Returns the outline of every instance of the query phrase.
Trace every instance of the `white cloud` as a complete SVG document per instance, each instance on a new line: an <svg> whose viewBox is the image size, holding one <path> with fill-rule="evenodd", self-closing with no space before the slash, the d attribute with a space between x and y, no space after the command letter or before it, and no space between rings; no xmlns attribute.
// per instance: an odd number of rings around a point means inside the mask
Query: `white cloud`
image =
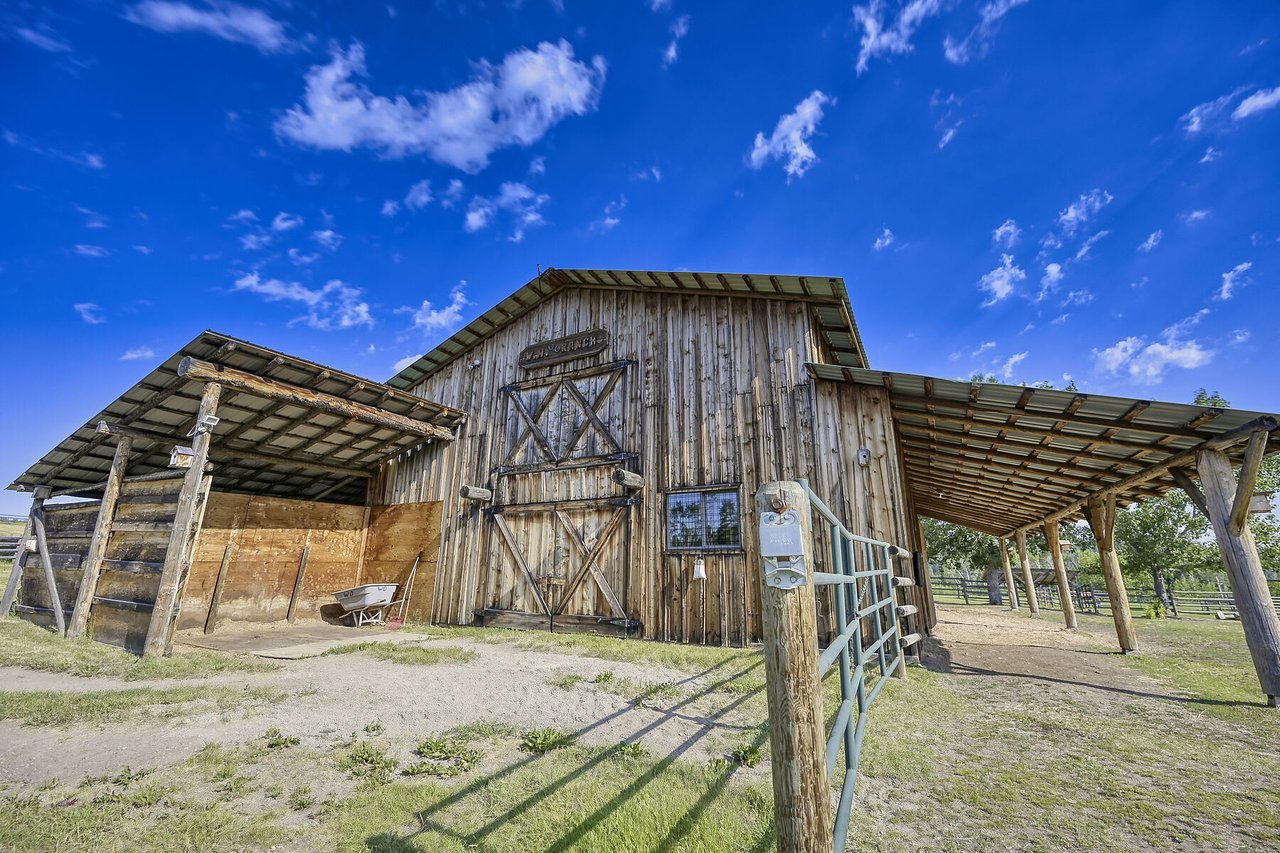
<svg viewBox="0 0 1280 853"><path fill-rule="evenodd" d="M1234 345L1240 345L1249 341L1251 337L1251 331L1247 329L1237 329L1232 332L1230 342Z"/></svg>
<svg viewBox="0 0 1280 853"><path fill-rule="evenodd" d="M73 206L75 210L85 216L85 221L84 226L89 229L104 229L108 228L108 224L104 217L96 211L77 204Z"/></svg>
<svg viewBox="0 0 1280 853"><path fill-rule="evenodd" d="M451 289L449 303L437 309L431 301L424 299L418 308L404 307L398 309L396 313L407 313L411 315L413 327L429 334L444 331L451 331L461 325L463 309L470 304L465 295L467 283L464 279ZM403 369L398 362L397 370Z"/></svg>
<svg viewBox="0 0 1280 853"><path fill-rule="evenodd" d="M441 205L446 208L451 208L461 199L464 190L464 186L461 180L452 179L445 191L442 195L440 201Z"/></svg>
<svg viewBox="0 0 1280 853"><path fill-rule="evenodd" d="M1112 346L1100 351L1094 349L1093 354L1096 368L1107 373L1114 374L1131 359L1144 343L1143 339L1135 336L1131 336L1121 340Z"/></svg>
<svg viewBox="0 0 1280 853"><path fill-rule="evenodd" d="M320 256L318 253L306 254L296 247L288 249L288 257L295 265L302 266L311 264L319 260Z"/></svg>
<svg viewBox="0 0 1280 853"><path fill-rule="evenodd" d="M241 236L240 241L243 249L250 251L254 251L262 249L271 244L273 237L268 233L264 231L245 234Z"/></svg>
<svg viewBox="0 0 1280 853"><path fill-rule="evenodd" d="M1204 221L1209 217L1210 211L1206 209L1195 209L1190 211L1182 212L1179 216L1184 223L1188 225Z"/></svg>
<svg viewBox="0 0 1280 853"><path fill-rule="evenodd" d="M874 242L873 247L875 251L880 251L892 245L895 240L895 236L889 228L885 227Z"/></svg>
<svg viewBox="0 0 1280 853"><path fill-rule="evenodd" d="M154 351L148 346L142 345L128 350L119 358L126 361L152 359L155 355Z"/></svg>
<svg viewBox="0 0 1280 853"><path fill-rule="evenodd" d="M406 194L404 201L405 207L409 210L419 210L427 206L433 199L431 188L430 180L422 180L412 185Z"/></svg>
<svg viewBox="0 0 1280 853"><path fill-rule="evenodd" d="M640 170L632 176L632 180L643 181L653 180L656 183L661 182L662 178L662 172L658 166L653 165Z"/></svg>
<svg viewBox="0 0 1280 853"><path fill-rule="evenodd" d="M107 257L111 254L110 250L100 246L88 244L76 244L73 251L78 255L86 257L101 258Z"/></svg>
<svg viewBox="0 0 1280 853"><path fill-rule="evenodd" d="M818 159L809 142L823 116L823 106L836 101L817 89L797 105L793 111L782 116L770 136L766 138L762 131L757 133L750 156L750 165L757 170L771 159L785 160L784 170L788 177L788 182L794 177L801 177Z"/></svg>
<svg viewBox="0 0 1280 853"><path fill-rule="evenodd" d="M1012 380L1015 368L1028 357L1029 352L1023 352L1012 355L1001 367L1001 376L1007 381Z"/></svg>
<svg viewBox="0 0 1280 853"><path fill-rule="evenodd" d="M406 356L396 361L393 366L393 370L398 373L409 367L422 357L425 353Z"/></svg>
<svg viewBox="0 0 1280 853"><path fill-rule="evenodd" d="M1066 323L1070 316L1070 313L1063 313L1050 321L1051 325L1062 325Z"/></svg>
<svg viewBox="0 0 1280 853"><path fill-rule="evenodd" d="M1110 230L1104 229L1090 236L1078 249L1074 257L1076 261L1083 260L1090 252L1092 248L1097 242L1110 234Z"/></svg>
<svg viewBox="0 0 1280 853"><path fill-rule="evenodd" d="M944 54L949 61L955 64L964 64L975 58L980 58L986 55L994 39L1000 20L1013 9L1030 1L1028 0L993 0L984 5L980 11L980 20L963 40L957 42L948 35L944 41Z"/></svg>
<svg viewBox="0 0 1280 853"><path fill-rule="evenodd" d="M147 245L135 244L131 247L144 256L153 254L153 249Z"/></svg>
<svg viewBox="0 0 1280 853"><path fill-rule="evenodd" d="M1008 249L1013 247L1021 236L1021 230L1017 225L1014 219L1009 218L994 229L992 233L992 241L994 245Z"/></svg>
<svg viewBox="0 0 1280 853"><path fill-rule="evenodd" d="M19 38L36 47L51 53L71 52L72 48L70 44L46 28L35 30L25 27L17 27L13 31Z"/></svg>
<svg viewBox="0 0 1280 853"><path fill-rule="evenodd" d="M1149 253L1159 244L1162 239L1163 235L1162 229L1158 229L1152 232L1144 242L1138 246L1138 250L1144 253Z"/></svg>
<svg viewBox="0 0 1280 853"><path fill-rule="evenodd" d="M914 50L911 41L916 31L925 20L940 13L943 6L942 0L910 0L901 6L896 17L891 21L886 20L884 0L871 0L866 6L853 6L853 24L862 31L856 68L859 75L866 71L870 60L879 56L910 53Z"/></svg>
<svg viewBox="0 0 1280 853"><path fill-rule="evenodd" d="M945 148L954 138L958 130L959 124L946 128L943 132L938 143L938 149L941 150Z"/></svg>
<svg viewBox="0 0 1280 853"><path fill-rule="evenodd" d="M311 239L323 248L329 251L336 251L343 239L341 235L330 229L315 230L311 234Z"/></svg>
<svg viewBox="0 0 1280 853"><path fill-rule="evenodd" d="M84 323L92 325L102 324L106 322L105 316L102 312L101 306L95 303L87 302L85 303L78 303L72 306Z"/></svg>
<svg viewBox="0 0 1280 853"><path fill-rule="evenodd" d="M1248 87L1241 87L1228 94L1211 101L1202 103L1194 107L1182 116L1179 121L1185 133L1190 136L1203 132L1211 125L1215 124L1227 106L1241 94Z"/></svg>
<svg viewBox="0 0 1280 853"><path fill-rule="evenodd" d="M1209 308L1203 308L1185 318L1165 328L1161 334L1164 339L1170 341L1182 339L1207 316L1211 313Z"/></svg>
<svg viewBox="0 0 1280 853"><path fill-rule="evenodd" d="M169 33L184 32L199 32L232 42L254 46L264 53L275 53L293 48L293 43L286 35L284 26L263 11L227 2L215 2L210 9L198 8L185 3L162 0L146 0L126 9L124 16L129 21L159 32Z"/></svg>
<svg viewBox="0 0 1280 853"><path fill-rule="evenodd" d="M528 169L528 175L533 176L543 175L546 172L545 157L541 156L537 156L531 160Z"/></svg>
<svg viewBox="0 0 1280 853"><path fill-rule="evenodd" d="M650 0L650 10L656 13L669 10L671 7L671 0Z"/></svg>
<svg viewBox="0 0 1280 853"><path fill-rule="evenodd" d="M663 67L669 67L678 60L678 42L688 34L690 15L681 15L671 25L672 38L663 53Z"/></svg>
<svg viewBox="0 0 1280 853"><path fill-rule="evenodd" d="M99 155L89 152L83 152L75 153L44 145L32 139L20 135L9 130L4 130L0 135L8 145L24 149L48 158L62 160L81 167L85 167L96 170L102 170L106 168L105 160Z"/></svg>
<svg viewBox="0 0 1280 853"><path fill-rule="evenodd" d="M298 282L288 282L277 279L262 280L257 271L243 276L234 283L234 290L253 293L262 296L268 302L287 302L298 303L305 307L306 313L290 321L290 325L302 323L319 330L347 329L362 326L372 327L374 322L361 290L336 279L328 282L321 288L310 288Z"/></svg>
<svg viewBox="0 0 1280 853"><path fill-rule="evenodd" d="M1207 308L1201 310L1163 330L1160 340L1148 344L1143 337L1130 336L1103 350L1093 350L1095 369L1111 375L1126 369L1131 380L1139 384L1152 385L1160 383L1169 367L1189 369L1205 366L1213 359L1214 351L1206 349L1196 340L1188 340L1183 337L1209 313Z"/></svg>
<svg viewBox="0 0 1280 853"><path fill-rule="evenodd" d="M242 209L228 217L228 222L237 223L243 223L256 222L258 218L255 212L249 209Z"/></svg>
<svg viewBox="0 0 1280 853"><path fill-rule="evenodd" d="M1058 220L1066 236L1070 237L1084 224L1094 217L1099 211L1113 200L1113 196L1108 192L1095 188L1089 192L1081 195L1077 201L1071 204L1059 214Z"/></svg>
<svg viewBox="0 0 1280 853"><path fill-rule="evenodd" d="M1094 300L1094 295L1090 290L1079 290L1069 291L1064 300L1063 306L1082 306L1088 304Z"/></svg>
<svg viewBox="0 0 1280 853"><path fill-rule="evenodd" d="M1220 151L1211 145L1207 147L1205 152L1198 162L1202 164L1208 164L1221 158L1221 151Z"/></svg>
<svg viewBox="0 0 1280 853"><path fill-rule="evenodd" d="M1246 275L1252 267L1252 262L1243 262L1238 264L1231 270L1221 275L1221 286L1216 296L1217 300L1227 300L1231 299L1236 288L1247 285L1248 281Z"/></svg>
<svg viewBox="0 0 1280 853"><path fill-rule="evenodd" d="M282 232L291 230L304 224L304 219L300 216L283 212L279 212L274 218L271 227L273 231Z"/></svg>
<svg viewBox="0 0 1280 853"><path fill-rule="evenodd" d="M983 343L975 350L971 354L972 359L980 356L984 353L992 349L996 348L997 344L995 341L988 341Z"/></svg>
<svg viewBox="0 0 1280 853"><path fill-rule="evenodd" d="M621 223L620 213L627 205L627 200L625 196L621 196L616 200L611 201L604 206L602 218L592 222L588 229L594 233L602 233L611 230Z"/></svg>
<svg viewBox="0 0 1280 853"><path fill-rule="evenodd" d="M1026 272L1016 265L1012 256L1008 254L1001 254L1001 265L981 277L979 284L979 289L988 293L989 297L982 305L988 307L1002 301L1013 293L1018 283L1026 279Z"/></svg>
<svg viewBox="0 0 1280 853"><path fill-rule="evenodd" d="M1047 298L1051 293L1055 292L1066 275L1060 263L1047 263L1044 268L1044 272L1041 279L1041 289L1035 301L1040 302Z"/></svg>
<svg viewBox="0 0 1280 853"><path fill-rule="evenodd" d="M381 215L385 217L394 217L398 212L400 208L399 202L389 199L383 202L381 209Z"/></svg>
<svg viewBox="0 0 1280 853"><path fill-rule="evenodd" d="M513 242L520 242L528 228L544 225L545 220L540 213L541 207L551 198L547 195L537 193L523 183L506 182L500 185L499 194L495 197L474 196L470 203L464 222L464 228L469 234L487 228L499 213L508 213L513 224L513 231L509 239Z"/></svg>
<svg viewBox="0 0 1280 853"><path fill-rule="evenodd" d="M1280 105L1280 86L1267 90L1259 90L1244 99L1232 113L1232 119L1238 121L1249 116L1270 110Z"/></svg>
<svg viewBox="0 0 1280 853"><path fill-rule="evenodd" d="M345 52L335 49L329 64L313 66L307 74L304 102L287 110L274 126L279 135L297 143L321 149L349 151L366 146L391 159L424 152L434 160L474 174L484 168L495 149L517 145L527 147L542 138L556 123L571 115L583 115L596 108L605 79L605 61L595 55L589 65L575 60L572 46L562 40L555 44L541 42L535 51L523 48L509 53L497 67L481 60L471 81L449 91L427 93L422 103L412 103L402 95L391 100L350 79L367 75L363 46L356 42Z"/></svg>

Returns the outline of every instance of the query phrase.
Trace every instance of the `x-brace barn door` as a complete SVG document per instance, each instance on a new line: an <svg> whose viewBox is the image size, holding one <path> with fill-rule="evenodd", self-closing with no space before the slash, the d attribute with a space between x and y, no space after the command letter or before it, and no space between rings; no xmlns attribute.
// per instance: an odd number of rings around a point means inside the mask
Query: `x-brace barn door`
<svg viewBox="0 0 1280 853"><path fill-rule="evenodd" d="M515 383L501 389L509 415L506 451L498 473L511 473L545 470L566 465L605 464L630 456L624 449L625 376L632 361L622 361L596 367Z"/></svg>

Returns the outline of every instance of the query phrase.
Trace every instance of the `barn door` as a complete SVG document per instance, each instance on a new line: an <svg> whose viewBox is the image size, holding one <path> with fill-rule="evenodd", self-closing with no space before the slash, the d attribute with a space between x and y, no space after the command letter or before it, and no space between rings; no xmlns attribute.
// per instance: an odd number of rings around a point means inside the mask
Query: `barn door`
<svg viewBox="0 0 1280 853"><path fill-rule="evenodd" d="M640 627L628 615L630 526L639 504L610 479L617 466L634 467L635 447L628 447L627 374L634 362L620 362L516 383L501 390L507 414L504 451L495 473L495 500L490 516L482 617L486 624L627 635Z"/></svg>

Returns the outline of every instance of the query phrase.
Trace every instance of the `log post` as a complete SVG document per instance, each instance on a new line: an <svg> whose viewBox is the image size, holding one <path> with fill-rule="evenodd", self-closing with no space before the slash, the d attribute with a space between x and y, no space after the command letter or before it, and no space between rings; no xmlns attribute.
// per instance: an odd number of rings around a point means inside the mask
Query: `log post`
<svg viewBox="0 0 1280 853"><path fill-rule="evenodd" d="M1120 569L1114 538L1116 507L1115 496L1104 498L1095 498L1088 501L1086 507L1088 521L1098 546L1100 560L1120 649L1125 653L1137 651L1137 642L1127 595L1127 590Z"/></svg>
<svg viewBox="0 0 1280 853"><path fill-rule="evenodd" d="M1035 587L1034 579L1028 557L1026 534L1025 530L1018 530L1015 535L1015 541L1021 566L1021 572L1025 588L1028 605L1030 612L1033 616L1038 615L1040 611L1037 593Z"/></svg>
<svg viewBox="0 0 1280 853"><path fill-rule="evenodd" d="M1270 707L1280 707L1280 624L1261 565L1253 533L1247 522L1236 532L1234 524L1242 493L1252 494L1257 472L1242 471L1239 483L1235 482L1229 458L1222 451L1204 450L1198 454L1197 465L1216 539L1225 563L1235 604L1259 681ZM1259 464L1261 453L1252 458L1246 453L1245 466Z"/></svg>
<svg viewBox="0 0 1280 853"><path fill-rule="evenodd" d="M1008 544L1005 538L998 539L1004 579L1009 595L1009 610L1019 610L1018 598L1014 583L1008 550Z"/></svg>
<svg viewBox="0 0 1280 853"><path fill-rule="evenodd" d="M790 510L798 513L806 582L789 590L766 584L762 563L760 582L777 846L778 850L828 853L833 849L832 794L827 770L821 680L819 676L810 507L808 496L795 482L772 482L763 484L756 494L757 518Z"/></svg>
<svg viewBox="0 0 1280 853"><path fill-rule="evenodd" d="M8 617L14 604L25 567L27 556L30 552L27 546L33 536L33 517L37 503L41 504L48 497L48 487L38 487L34 489L32 507L29 513L13 561L9 578L7 582L3 598L0 602L0 619Z"/></svg>
<svg viewBox="0 0 1280 853"><path fill-rule="evenodd" d="M309 558L310 545L304 545L301 555L300 561L286 615L287 622L291 624L296 621L296 607L304 584L307 566Z"/></svg>
<svg viewBox="0 0 1280 853"><path fill-rule="evenodd" d="M216 626L222 593L230 564L235 552L235 544L233 541L226 544L212 596L203 631L206 635L212 633ZM234 536L234 529L231 534Z"/></svg>
<svg viewBox="0 0 1280 853"><path fill-rule="evenodd" d="M211 436L211 432L198 428L206 417L215 415L222 387L216 383L207 383L196 418L197 430L192 440L193 459L183 478L178 497L176 510L157 593L144 645L144 656L164 655L167 650L181 590L189 563L191 541L198 531L205 503L200 499Z"/></svg>
<svg viewBox="0 0 1280 853"><path fill-rule="evenodd" d="M105 485L99 511L87 554L84 561L81 580L67 636L73 638L82 636L85 632L101 572L122 482L132 448L133 439L126 436L119 439Z"/></svg>
<svg viewBox="0 0 1280 853"><path fill-rule="evenodd" d="M1058 522L1049 520L1045 524L1045 539L1054 568L1065 625L1070 629L1075 629L1079 626L1074 610L1069 581L1061 549L1060 532Z"/></svg>
<svg viewBox="0 0 1280 853"><path fill-rule="evenodd" d="M65 615L60 597L56 585L56 579L47 542L47 534L44 521L44 500L40 499L33 507L31 522L35 538L56 627L59 634L65 636L66 632ZM46 497L50 491L46 489L43 493Z"/></svg>

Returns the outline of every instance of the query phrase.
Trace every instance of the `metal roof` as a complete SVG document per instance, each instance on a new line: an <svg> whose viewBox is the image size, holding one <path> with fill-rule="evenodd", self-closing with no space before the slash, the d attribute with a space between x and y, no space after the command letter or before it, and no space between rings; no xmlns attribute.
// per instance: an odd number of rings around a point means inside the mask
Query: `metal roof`
<svg viewBox="0 0 1280 853"><path fill-rule="evenodd" d="M52 449L8 487L19 491L46 484L56 490L92 485L105 480L114 452L113 442L95 429L100 421L181 438L193 424L205 383L179 378L178 367L183 358L191 357L348 400L452 430L466 418L462 411L417 397L410 393L212 331L205 331ZM210 453L218 490L357 503L365 501L365 480L315 466L367 472L385 459L422 442L422 437L291 403L259 397L250 392L227 388L220 399ZM167 469L172 443L146 441L136 443L126 473L134 476ZM254 454L254 458L237 457L236 450Z"/></svg>
<svg viewBox="0 0 1280 853"><path fill-rule="evenodd" d="M1089 496L1106 491L1114 492L1120 505L1163 493L1177 485L1167 471L1146 479L1142 474L1210 439L1272 415L1237 409L1227 409L1018 386L952 380L909 374L810 363L809 372L818 379L880 387L887 391L904 452L908 485L919 514L1005 537L1055 515L1065 519L1084 517L1079 504ZM1267 452L1280 451L1280 433L1271 432ZM1226 452L1238 461L1244 447L1238 444Z"/></svg>
<svg viewBox="0 0 1280 853"><path fill-rule="evenodd" d="M668 271L596 270L549 268L389 380L387 384L400 388L409 388L501 330L559 292L568 289L628 289L700 295L796 300L814 304L821 331L831 351L835 364L864 368L867 363L843 279L838 277Z"/></svg>

